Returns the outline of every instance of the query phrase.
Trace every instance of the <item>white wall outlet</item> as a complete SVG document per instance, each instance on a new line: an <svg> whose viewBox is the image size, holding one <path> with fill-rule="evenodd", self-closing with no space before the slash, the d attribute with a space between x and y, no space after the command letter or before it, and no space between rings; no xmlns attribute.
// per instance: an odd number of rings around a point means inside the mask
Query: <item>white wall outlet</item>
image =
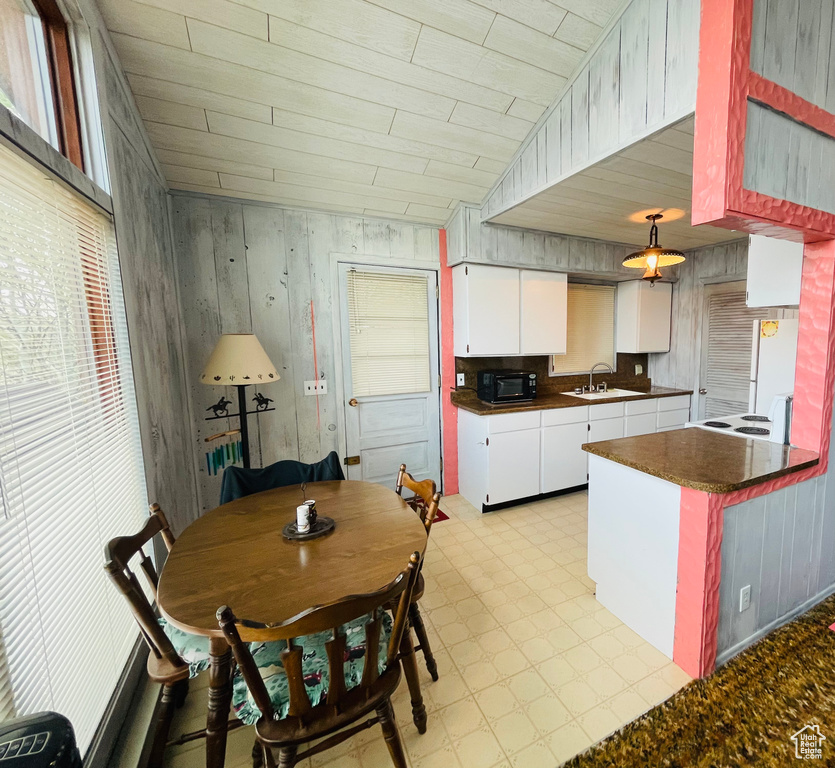
<svg viewBox="0 0 835 768"><path fill-rule="evenodd" d="M457 373L456 376L456 385L457 387L461 387L465 385L465 374L463 373Z"/></svg>
<svg viewBox="0 0 835 768"><path fill-rule="evenodd" d="M643 366L640 364L635 364L635 375L638 376L642 374L643 372Z"/></svg>
<svg viewBox="0 0 835 768"><path fill-rule="evenodd" d="M304 391L305 396L322 395L327 394L327 381L323 379L319 380L304 381L305 393Z"/></svg>
<svg viewBox="0 0 835 768"><path fill-rule="evenodd" d="M747 585L740 590L739 611L742 612L746 610L750 607L751 599L751 586Z"/></svg>

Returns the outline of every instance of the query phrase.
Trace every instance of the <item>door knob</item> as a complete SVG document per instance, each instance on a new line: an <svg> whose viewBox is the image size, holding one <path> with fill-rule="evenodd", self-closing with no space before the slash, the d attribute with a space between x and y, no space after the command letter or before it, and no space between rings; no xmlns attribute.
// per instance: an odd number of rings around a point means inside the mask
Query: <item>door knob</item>
<svg viewBox="0 0 835 768"><path fill-rule="evenodd" d="M349 405L353 407L357 407L359 401L355 398L351 398L348 402Z"/></svg>
<svg viewBox="0 0 835 768"><path fill-rule="evenodd" d="M705 388L701 388L697 391L702 395L707 394L707 389Z"/></svg>

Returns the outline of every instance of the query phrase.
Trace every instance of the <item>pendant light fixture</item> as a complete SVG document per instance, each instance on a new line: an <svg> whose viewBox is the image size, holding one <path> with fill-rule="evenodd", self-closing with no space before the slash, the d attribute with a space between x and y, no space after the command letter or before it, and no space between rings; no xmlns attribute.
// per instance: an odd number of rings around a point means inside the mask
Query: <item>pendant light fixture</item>
<svg viewBox="0 0 835 768"><path fill-rule="evenodd" d="M685 262L685 255L680 251L664 248L658 244L658 227L656 222L663 218L662 214L656 213L646 216L646 219L652 222L650 233L649 245L645 248L629 255L623 260L622 265L629 268L644 269L645 272L641 279L648 280L652 286L662 275L659 268Z"/></svg>

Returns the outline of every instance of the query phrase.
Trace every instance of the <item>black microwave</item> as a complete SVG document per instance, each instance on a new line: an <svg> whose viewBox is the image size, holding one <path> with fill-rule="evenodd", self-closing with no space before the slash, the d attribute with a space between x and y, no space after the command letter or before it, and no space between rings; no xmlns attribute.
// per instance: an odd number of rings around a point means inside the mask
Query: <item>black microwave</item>
<svg viewBox="0 0 835 768"><path fill-rule="evenodd" d="M536 373L527 371L493 370L482 370L477 373L477 395L479 399L491 403L501 403L531 401L536 397Z"/></svg>

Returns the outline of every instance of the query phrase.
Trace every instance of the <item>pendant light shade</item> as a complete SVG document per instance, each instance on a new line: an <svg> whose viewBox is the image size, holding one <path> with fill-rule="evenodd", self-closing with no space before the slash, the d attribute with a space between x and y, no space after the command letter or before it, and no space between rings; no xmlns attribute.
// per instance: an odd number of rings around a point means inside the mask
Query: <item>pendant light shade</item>
<svg viewBox="0 0 835 768"><path fill-rule="evenodd" d="M653 283L662 277L660 268L674 265L685 261L685 255L678 250L664 248L658 244L658 227L656 222L662 218L662 214L652 214L645 217L652 222L648 247L629 255L623 260L622 265L629 268L644 269L645 273L642 278Z"/></svg>

